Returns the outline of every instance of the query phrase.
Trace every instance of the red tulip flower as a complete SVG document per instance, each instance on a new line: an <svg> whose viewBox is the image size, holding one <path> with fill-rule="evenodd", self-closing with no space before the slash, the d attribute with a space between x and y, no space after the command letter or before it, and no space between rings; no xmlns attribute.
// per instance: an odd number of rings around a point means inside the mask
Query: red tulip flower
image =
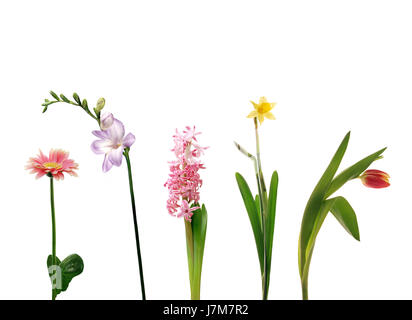
<svg viewBox="0 0 412 320"><path fill-rule="evenodd" d="M367 187L374 188L385 188L389 186L390 186L389 180L390 176L386 173L382 171L373 169L369 169L371 170L367 170L359 177L364 185Z"/></svg>

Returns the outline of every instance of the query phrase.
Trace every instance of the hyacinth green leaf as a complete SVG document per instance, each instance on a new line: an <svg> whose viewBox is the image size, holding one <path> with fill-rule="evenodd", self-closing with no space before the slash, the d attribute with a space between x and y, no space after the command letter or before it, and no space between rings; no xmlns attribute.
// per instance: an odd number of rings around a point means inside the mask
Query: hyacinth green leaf
<svg viewBox="0 0 412 320"><path fill-rule="evenodd" d="M350 167L346 169L334 178L325 197L327 198L335 192L341 187L348 181L356 178L361 174L375 161L381 158L381 154L387 149L384 148L370 155L359 161Z"/></svg>
<svg viewBox="0 0 412 320"><path fill-rule="evenodd" d="M278 174L275 170L272 175L271 180L269 192L268 211L268 215L266 219L266 252L267 274L268 272L267 281L267 288L269 288L270 277L272 256L273 246L273 241L275 224L276 210L277 199L278 181Z"/></svg>
<svg viewBox="0 0 412 320"><path fill-rule="evenodd" d="M246 210L248 214L254 236L258 254L261 271L262 275L264 271L264 252L263 235L257 207L254 199L252 195L249 187L247 183L243 177L240 173L236 173L236 178L240 192L242 196Z"/></svg>
<svg viewBox="0 0 412 320"><path fill-rule="evenodd" d="M310 243L313 242L313 233L319 223L321 217L319 217L322 205L324 205L324 199L327 191L330 187L331 182L338 169L347 148L350 137L350 132L348 132L341 143L328 166L311 195L305 209L302 221L299 242L299 269L302 280L303 278L305 268L309 268L306 265L310 263L310 258L312 249Z"/></svg>
<svg viewBox="0 0 412 320"><path fill-rule="evenodd" d="M330 210L335 217L348 233L354 237L358 242L360 239L358 224L356 214L355 212L347 200L343 197L336 197L334 202Z"/></svg>
<svg viewBox="0 0 412 320"><path fill-rule="evenodd" d="M191 225L192 223L193 241L193 248L194 252L193 261L193 283L198 291L200 296L200 290L201 276L205 243L206 234L207 228L207 218L208 220L207 211L205 205L202 205L201 209L196 210L193 215Z"/></svg>

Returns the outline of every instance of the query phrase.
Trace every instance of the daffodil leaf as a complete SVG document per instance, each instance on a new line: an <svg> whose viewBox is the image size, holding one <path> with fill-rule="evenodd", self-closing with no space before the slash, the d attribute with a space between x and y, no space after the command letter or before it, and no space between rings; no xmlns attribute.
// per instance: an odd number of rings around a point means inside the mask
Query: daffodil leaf
<svg viewBox="0 0 412 320"><path fill-rule="evenodd" d="M335 217L348 233L353 236L356 240L360 240L359 230L357 220L356 214L351 206L347 200L343 197L336 197L334 202L330 209L330 210Z"/></svg>
<svg viewBox="0 0 412 320"><path fill-rule="evenodd" d="M309 255L308 253L312 251L310 245L316 225L319 221L320 210L323 204L327 190L329 190L331 182L338 169L347 148L350 137L350 132L348 132L344 138L324 173L312 193L306 206L302 220L299 242L299 268L301 279L304 275L304 271L307 263L310 263L310 258L307 262Z"/></svg>
<svg viewBox="0 0 412 320"><path fill-rule="evenodd" d="M249 187L247 183L243 177L240 173L236 173L236 178L240 192L244 202L245 207L249 217L254 236L258 254L261 271L263 275L264 267L264 252L263 235L261 227L261 223L259 219L259 215L257 207L254 199L252 195Z"/></svg>
<svg viewBox="0 0 412 320"><path fill-rule="evenodd" d="M260 208L260 198L258 194L255 197L255 204L258 215L259 225L260 223L260 227L262 230L262 223L261 225L262 220Z"/></svg>
<svg viewBox="0 0 412 320"><path fill-rule="evenodd" d="M266 287L269 288L270 276L272 255L273 241L275 223L276 211L277 198L278 180L278 175L277 171L274 171L271 178L269 193L268 210L268 214L266 220L266 252L267 274L267 283Z"/></svg>
<svg viewBox="0 0 412 320"><path fill-rule="evenodd" d="M352 179L356 178L369 167L372 163L380 158L382 153L387 149L384 148L364 158L345 170L335 177L332 182L325 197L327 198L335 192L341 187L348 181Z"/></svg>

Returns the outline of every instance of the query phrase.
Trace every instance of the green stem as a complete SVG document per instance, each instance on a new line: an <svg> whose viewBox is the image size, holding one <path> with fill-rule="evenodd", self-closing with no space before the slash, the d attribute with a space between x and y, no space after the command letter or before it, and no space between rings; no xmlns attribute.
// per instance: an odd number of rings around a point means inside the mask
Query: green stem
<svg viewBox="0 0 412 320"><path fill-rule="evenodd" d="M190 286L191 296L191 300L200 300L200 280L199 278L195 276L194 263L195 258L194 255L194 248L193 231L191 222L184 220L185 225L186 237L187 252L188 262L189 274Z"/></svg>
<svg viewBox="0 0 412 320"><path fill-rule="evenodd" d="M307 300L309 299L308 296L308 278L306 277L304 279L303 278L301 283L302 289L302 298L303 300Z"/></svg>
<svg viewBox="0 0 412 320"><path fill-rule="evenodd" d="M130 159L129 154L129 150L127 147L124 151L124 155L127 163L128 171L129 184L131 200L133 215L134 226L136 242L139 270L140 280L142 296L142 300L146 300L145 289L144 283L143 270L141 254L138 229L136 214L135 198L134 195L132 175Z"/></svg>
<svg viewBox="0 0 412 320"><path fill-rule="evenodd" d="M263 300L267 300L268 296L268 277L267 262L266 237L266 224L267 208L268 208L266 187L264 181L262 170L261 160L260 153L260 147L258 129L258 122L257 118L254 118L255 129L256 143L256 147L257 167L255 168L257 171L257 176L259 193L261 214L261 219L263 238L264 263L264 268L262 278L262 292Z"/></svg>
<svg viewBox="0 0 412 320"><path fill-rule="evenodd" d="M52 176L50 176L50 195L51 207L52 227L52 266L56 266L56 224L55 215L54 194L54 181ZM56 288L54 288L54 284L52 282L52 300L55 300L57 295Z"/></svg>

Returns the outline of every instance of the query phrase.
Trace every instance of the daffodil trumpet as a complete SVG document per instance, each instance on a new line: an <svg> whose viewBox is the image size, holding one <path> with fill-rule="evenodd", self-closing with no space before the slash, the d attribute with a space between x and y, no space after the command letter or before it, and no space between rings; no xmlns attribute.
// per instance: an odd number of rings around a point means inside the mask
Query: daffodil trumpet
<svg viewBox="0 0 412 320"><path fill-rule="evenodd" d="M56 253L56 222L55 211L54 188L54 180L64 180L64 174L68 174L72 176L77 176L76 170L78 169L78 164L68 158L69 153L62 150L55 150L51 149L48 156L43 154L41 151L37 157L30 158L26 167L32 174L36 174L36 179L46 176L50 179L50 184L51 223L52 227L52 254L47 257L47 266L49 275L52 285L52 300L56 299L57 295L64 291L66 291L72 279L82 273L84 266L82 258L76 254L71 254L62 261L59 260Z"/></svg>
<svg viewBox="0 0 412 320"><path fill-rule="evenodd" d="M91 143L91 148L94 153L104 155L102 167L103 172L108 172L114 166L121 166L123 157L125 158L127 167L132 211L137 253L139 274L142 298L142 300L146 300L142 258L140 245L136 211L135 197L134 195L132 173L130 155L130 149L135 141L135 136L131 133L125 134L125 128L122 122L114 117L111 113L102 111L105 105L105 98L99 98L92 112L89 107L88 103L86 99L81 100L77 93L73 93L73 100L68 99L64 94L58 95L52 91L49 91L54 100L45 99L43 105L43 113L47 111L50 105L61 102L77 106L84 110L89 116L96 120L99 126L100 130L95 130L91 133L99 139Z"/></svg>
<svg viewBox="0 0 412 320"><path fill-rule="evenodd" d="M235 174L237 182L251 225L255 240L259 260L262 286L262 299L267 301L269 290L273 241L275 223L278 180L278 176L277 171L274 171L271 178L269 193L267 191L262 169L259 136L259 127L263 122L265 117L272 120L276 119L271 112L276 103L269 103L265 97L261 97L258 104L251 101L255 110L248 115L248 118L253 118L255 131L256 147L256 156L254 156L236 142L235 145L240 152L252 160L254 166L257 184L258 193L254 198L244 177L239 173Z"/></svg>
<svg viewBox="0 0 412 320"><path fill-rule="evenodd" d="M388 178L387 174L377 170L365 170L375 161L382 158L382 154L386 148L384 148L366 157L344 170L338 176L336 173L339 167L348 145L350 136L350 131L344 138L327 168L314 189L308 201L303 215L299 239L298 254L298 261L302 292L302 297L305 301L309 298L308 291L308 280L310 263L314 249L316 238L325 219L330 211L346 231L356 240L360 240L357 218L354 210L348 201L343 196L330 197L335 193L348 181L358 178L365 180L367 174L375 176L369 179L376 181L378 175L385 180L385 186L389 186ZM385 187L381 184L378 186L368 185L364 180L364 184L370 187Z"/></svg>

